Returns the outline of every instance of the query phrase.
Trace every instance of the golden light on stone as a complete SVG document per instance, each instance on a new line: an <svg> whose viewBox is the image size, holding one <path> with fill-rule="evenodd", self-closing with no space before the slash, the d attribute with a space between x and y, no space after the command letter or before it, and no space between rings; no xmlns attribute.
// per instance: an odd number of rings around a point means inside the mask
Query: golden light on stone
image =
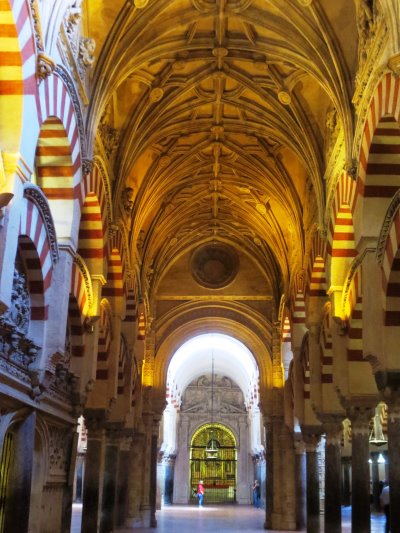
<svg viewBox="0 0 400 533"><path fill-rule="evenodd" d="M298 0L299 4L300 4L305 7L307 7L311 5L312 4L312 0Z"/></svg>
<svg viewBox="0 0 400 533"><path fill-rule="evenodd" d="M162 88L158 87L153 89L152 89L149 96L149 100L154 103L155 102L157 102L163 98L164 92Z"/></svg>
<svg viewBox="0 0 400 533"><path fill-rule="evenodd" d="M168 156L161 156L159 160L159 166L161 167L165 167L169 165L171 161L171 158Z"/></svg>
<svg viewBox="0 0 400 533"><path fill-rule="evenodd" d="M148 0L134 0L134 4L136 8L140 9L144 8L148 4Z"/></svg>
<svg viewBox="0 0 400 533"><path fill-rule="evenodd" d="M289 105L291 102L291 97L289 93L285 91L280 91L278 94L278 100L284 105Z"/></svg>
<svg viewBox="0 0 400 533"><path fill-rule="evenodd" d="M182 60L178 60L173 63L172 64L172 69L175 71L180 71L184 69L186 64L186 62Z"/></svg>
<svg viewBox="0 0 400 533"><path fill-rule="evenodd" d="M267 212L266 206L264 204L258 203L256 205L256 209L260 214L265 215Z"/></svg>

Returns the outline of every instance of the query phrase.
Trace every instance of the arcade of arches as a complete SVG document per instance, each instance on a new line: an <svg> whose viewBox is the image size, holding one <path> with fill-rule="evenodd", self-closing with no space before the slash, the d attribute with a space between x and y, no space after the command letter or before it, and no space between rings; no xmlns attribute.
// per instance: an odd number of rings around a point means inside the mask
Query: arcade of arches
<svg viewBox="0 0 400 533"><path fill-rule="evenodd" d="M259 479L266 529L319 531L321 517L327 533L341 532L341 504L352 505L352 532L370 532L370 510L379 505L379 485L385 478L390 482L392 531L400 531L400 99L400 0L11 0L0 1L0 533L70 532L73 500L82 500L82 532L156 526L160 504L194 504L193 488L201 476L211 502L251 504L251 483Z"/></svg>

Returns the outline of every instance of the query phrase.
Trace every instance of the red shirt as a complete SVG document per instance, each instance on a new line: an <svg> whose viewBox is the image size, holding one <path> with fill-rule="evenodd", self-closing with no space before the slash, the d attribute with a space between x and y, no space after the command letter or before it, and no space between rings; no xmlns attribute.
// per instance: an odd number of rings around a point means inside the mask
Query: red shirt
<svg viewBox="0 0 400 533"><path fill-rule="evenodd" d="M204 486L202 484L198 484L197 490L198 494L204 494Z"/></svg>

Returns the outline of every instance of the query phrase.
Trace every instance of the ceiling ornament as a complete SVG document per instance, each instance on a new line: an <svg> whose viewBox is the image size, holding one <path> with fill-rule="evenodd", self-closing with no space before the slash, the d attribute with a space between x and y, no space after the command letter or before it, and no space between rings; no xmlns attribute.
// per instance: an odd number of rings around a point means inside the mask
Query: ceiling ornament
<svg viewBox="0 0 400 533"><path fill-rule="evenodd" d="M233 248L225 244L219 243L207 244L196 249L191 258L191 269L193 277L198 284L211 289L218 289L226 286L233 281L238 271L239 265L239 259Z"/></svg>
<svg viewBox="0 0 400 533"><path fill-rule="evenodd" d="M164 95L164 90L160 87L156 87L150 91L149 98L150 102L154 103L160 101Z"/></svg>
<svg viewBox="0 0 400 533"><path fill-rule="evenodd" d="M290 105L291 101L291 96L288 92L284 91L280 91L278 94L278 99L282 105Z"/></svg>

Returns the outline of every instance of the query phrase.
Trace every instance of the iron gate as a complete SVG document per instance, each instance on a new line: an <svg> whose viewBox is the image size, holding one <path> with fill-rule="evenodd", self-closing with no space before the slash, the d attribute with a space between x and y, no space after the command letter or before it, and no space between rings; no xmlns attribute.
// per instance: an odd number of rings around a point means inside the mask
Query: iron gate
<svg viewBox="0 0 400 533"><path fill-rule="evenodd" d="M196 491L198 483L202 480L205 490L204 503L232 503L236 502L236 494L237 450L235 438L229 429L219 424L209 424L199 429L195 434L192 440L190 455L190 485L191 489L190 502L196 502Z"/></svg>

